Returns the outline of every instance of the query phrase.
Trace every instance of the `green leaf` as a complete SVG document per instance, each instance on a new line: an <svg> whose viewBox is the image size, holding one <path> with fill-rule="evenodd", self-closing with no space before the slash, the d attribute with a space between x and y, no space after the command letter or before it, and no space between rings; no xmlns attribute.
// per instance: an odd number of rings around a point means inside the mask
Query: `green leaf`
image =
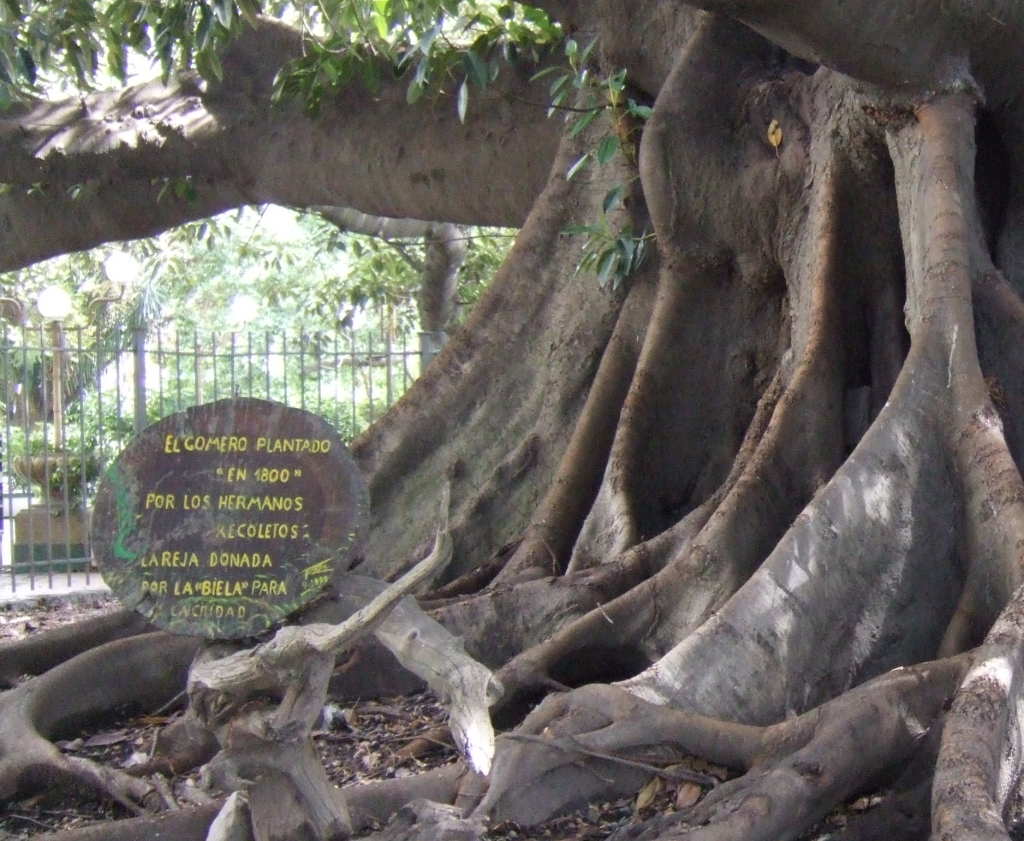
<svg viewBox="0 0 1024 841"><path fill-rule="evenodd" d="M631 98L628 100L627 109L628 113L642 120L646 120L649 119L653 112L652 108L648 106L639 104Z"/></svg>
<svg viewBox="0 0 1024 841"><path fill-rule="evenodd" d="M525 5L521 7L524 20L546 30L555 30L557 27L543 10L529 5Z"/></svg>
<svg viewBox="0 0 1024 841"><path fill-rule="evenodd" d="M616 240L616 247L622 255L624 263L627 267L633 264L635 256L638 240L629 233L625 233Z"/></svg>
<svg viewBox="0 0 1024 841"><path fill-rule="evenodd" d="M602 138L597 148L596 157L599 164L605 164L612 160L620 150L620 143L618 137L612 133Z"/></svg>
<svg viewBox="0 0 1024 841"><path fill-rule="evenodd" d="M234 4L233 0L214 0L213 9L219 23L227 29L230 29L234 18Z"/></svg>
<svg viewBox="0 0 1024 841"><path fill-rule="evenodd" d="M251 25L255 25L261 10L258 0L237 0L238 8L245 20Z"/></svg>
<svg viewBox="0 0 1024 841"><path fill-rule="evenodd" d="M613 100L617 100L618 95L625 89L626 77L627 73L625 69L621 69L609 77L606 81L607 88L612 96Z"/></svg>
<svg viewBox="0 0 1024 841"><path fill-rule="evenodd" d="M173 181L172 189L176 197L190 203L194 202L199 197L195 186L189 178L184 179L177 179Z"/></svg>
<svg viewBox="0 0 1024 841"><path fill-rule="evenodd" d="M369 92L376 93L380 90L381 80L380 66L377 62L371 61L360 61L359 68L363 82Z"/></svg>
<svg viewBox="0 0 1024 841"><path fill-rule="evenodd" d="M575 225L567 226L562 232L567 235L588 235L588 236L601 234L603 230L600 225L592 224L587 225Z"/></svg>
<svg viewBox="0 0 1024 841"><path fill-rule="evenodd" d="M576 137L586 129L597 117L602 109L595 109L590 111L578 118L568 133L570 137Z"/></svg>
<svg viewBox="0 0 1024 841"><path fill-rule="evenodd" d="M37 76L37 69L35 61L29 51L23 47L19 47L17 52L21 73L28 81L31 84L35 84Z"/></svg>
<svg viewBox="0 0 1024 841"><path fill-rule="evenodd" d="M573 79L572 74L566 73L554 80L549 87L549 95L554 98L565 91Z"/></svg>
<svg viewBox="0 0 1024 841"><path fill-rule="evenodd" d="M613 248L609 248L602 253L597 265L596 275L598 280L602 285L606 285L615 275L619 274L618 267L620 256L618 252Z"/></svg>
<svg viewBox="0 0 1024 841"><path fill-rule="evenodd" d="M586 63L589 59L591 53L595 47L598 42L598 38L594 38L587 46L580 57L581 63Z"/></svg>
<svg viewBox="0 0 1024 841"><path fill-rule="evenodd" d="M635 241L636 245L632 265L630 269L631 272L637 269L644 261L647 252L648 236L640 236Z"/></svg>
<svg viewBox="0 0 1024 841"><path fill-rule="evenodd" d="M390 31L390 4L389 0L374 0L372 18L378 36L383 40L387 38Z"/></svg>
<svg viewBox="0 0 1024 841"><path fill-rule="evenodd" d="M582 168L588 164L591 159L591 153L587 152L571 165L566 174L566 179L571 180Z"/></svg>
<svg viewBox="0 0 1024 841"><path fill-rule="evenodd" d="M201 76L207 79L219 82L223 81L223 69L218 55L215 49L211 47L196 54L196 67Z"/></svg>
<svg viewBox="0 0 1024 841"><path fill-rule="evenodd" d="M6 11L5 17L10 20L17 20L21 18L23 13L20 4L15 0L4 0L0 4Z"/></svg>
<svg viewBox="0 0 1024 841"><path fill-rule="evenodd" d="M429 61L427 56L423 56L417 64L414 76L414 82L422 86L425 86L429 67Z"/></svg>
<svg viewBox="0 0 1024 841"><path fill-rule="evenodd" d="M441 22L438 22L421 36L417 44L418 51L424 55L429 54L434 42L441 31Z"/></svg>
<svg viewBox="0 0 1024 841"><path fill-rule="evenodd" d="M465 121L468 103L468 79L462 82L459 89L457 99L457 109L460 122L464 123Z"/></svg>
<svg viewBox="0 0 1024 841"><path fill-rule="evenodd" d="M604 198L602 206L603 213L607 214L612 209L618 205L621 201L624 190L624 186L620 184L607 192Z"/></svg>
<svg viewBox="0 0 1024 841"><path fill-rule="evenodd" d="M328 58L319 65L321 75L325 78L329 85L336 86L340 77L340 69L337 63Z"/></svg>
<svg viewBox="0 0 1024 841"><path fill-rule="evenodd" d="M536 81L548 75L559 73L565 74L566 72L565 68L561 66L551 66L537 72L530 77L531 82Z"/></svg>
<svg viewBox="0 0 1024 841"><path fill-rule="evenodd" d="M489 79L489 73L486 65L475 51L471 49L463 53L463 64L466 70L467 75L479 88L484 89L487 87Z"/></svg>

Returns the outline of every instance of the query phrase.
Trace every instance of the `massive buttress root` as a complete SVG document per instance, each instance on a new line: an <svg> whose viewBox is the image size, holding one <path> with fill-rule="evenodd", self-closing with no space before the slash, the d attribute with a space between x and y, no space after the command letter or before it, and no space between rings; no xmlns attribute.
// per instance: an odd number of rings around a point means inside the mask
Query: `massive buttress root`
<svg viewBox="0 0 1024 841"><path fill-rule="evenodd" d="M989 257L975 199L974 171L975 99L967 92L954 92L888 116L886 145L892 162L906 272L906 323L911 346L894 385L867 431L746 582L705 621L693 630L652 610L643 618L678 632L678 643L645 671L620 685L634 696L719 720L718 740L744 741L725 721L766 726L819 704L861 703L856 719L837 726L835 738L884 725L885 716L910 707L885 696L877 681L847 696L852 686L882 671L976 646L1003 610L983 646L964 659L943 659L930 673L944 676L929 692L929 709L895 719L905 738L902 749L849 776L820 759L840 754L847 769L850 752L820 730L812 762L798 745L781 765L757 766L686 816L663 819L615 837L626 839L793 837L878 773L891 772L932 733L942 733L933 798L933 828L942 838L1007 837L1006 814L1020 775L1020 671L1024 666L1024 595L1013 595L1021 580L1019 560L1024 540L1024 488L977 356L972 291L980 289L989 313L1009 320L1016 308ZM482 810L532 823L584 799L626 791L644 775L594 765L594 745L606 753L678 748L681 739L608 703L594 706L590 688L548 700L523 723L528 739L511 738L500 756ZM824 138L810 143L812 198L802 229L810 274L794 292L799 272L786 271L792 297L813 314L815 296L849 295L852 275L841 259L851 164L832 155ZM520 662L547 668L557 662L550 645L524 655L503 673L517 679ZM524 785L539 773L546 796L520 796ZM827 303L808 323L830 333ZM557 654L564 656L574 646L561 639ZM575 650L586 652L587 636L578 636ZM554 740L550 748L535 743L539 734ZM652 602L663 591L647 583ZM949 715L942 710L950 694L955 697ZM824 352L819 344L807 364Z"/></svg>

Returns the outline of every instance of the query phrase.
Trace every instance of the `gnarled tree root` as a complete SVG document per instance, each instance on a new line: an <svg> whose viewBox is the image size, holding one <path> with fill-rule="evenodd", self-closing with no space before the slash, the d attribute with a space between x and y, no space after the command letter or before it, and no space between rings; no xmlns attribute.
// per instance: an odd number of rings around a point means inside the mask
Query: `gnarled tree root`
<svg viewBox="0 0 1024 841"><path fill-rule="evenodd" d="M846 322L855 307L842 301L851 288L870 290L875 283L847 257L852 251L845 223L858 210L849 188L879 174L873 172L853 178L826 135L814 141L815 188L808 208L796 207L805 260L786 269L790 298L801 301L800 323L781 327L792 347L763 393L729 473L715 491L661 535L679 534L671 553L655 577L560 630L555 636L507 664L498 675L513 696L556 682L570 683L559 671L567 663L602 662L614 651L631 654L633 662L653 662L720 608L772 550L823 481L840 465L844 448L856 444L862 428L844 418L845 359L871 355L866 331ZM658 144L660 120L704 126L706 111L719 107L717 100L689 84L695 66L718 62L731 37L709 24L707 56L695 47L679 61L680 73L668 79L661 93L667 104L645 133L644 148L656 179L677 166L659 163L674 153ZM667 230L659 230L659 245L673 253L665 262L661 283L700 286L709 269L690 254L666 220ZM645 474L635 435L629 448L611 453L629 461L629 472ZM719 268L715 294L724 295L730 285L751 282ZM647 347L636 374L674 366L650 359ZM880 374L873 400L880 406L891 381ZM847 349L836 343L836 336L852 336ZM669 214L677 213L676 204L666 199ZM653 202L652 217L659 224L658 205ZM626 501L611 507L625 511L631 507ZM730 77L715 63L718 78ZM662 539L647 544L652 554ZM675 137L667 123L662 135ZM863 307L872 309L866 292ZM628 482L618 482L620 496ZM624 421L622 436L632 427ZM652 331L649 342L661 336Z"/></svg>
<svg viewBox="0 0 1024 841"><path fill-rule="evenodd" d="M522 731L543 739L504 740L496 761L489 789L475 813L534 825L597 798L622 796L637 791L652 774L629 759L668 765L690 754L747 771L744 775L714 788L698 805L681 814L655 819L616 838L778 839L795 837L837 804L894 771L912 755L936 721L969 663L964 657L895 670L802 715L767 727L753 727L710 719L651 704L610 686L591 686L548 700L525 720Z"/></svg>
<svg viewBox="0 0 1024 841"><path fill-rule="evenodd" d="M460 800L461 792L467 788L481 785L482 778L468 771L463 763L457 762L415 776L391 779L350 786L340 791L339 796L344 800L355 833L363 832L374 826L384 824L406 804L416 800L428 800L443 804L453 805L464 811L467 805Z"/></svg>
<svg viewBox="0 0 1024 841"><path fill-rule="evenodd" d="M1024 731L1022 707L1024 700L1024 591L1018 590L991 630L982 646L972 653L973 664L960 685L949 712L936 765L932 797L932 837L939 841L969 838L990 841L1010 841L1005 820L1021 779L1021 735Z"/></svg>
<svg viewBox="0 0 1024 841"><path fill-rule="evenodd" d="M205 763L217 753L219 746L214 735L198 718L192 708L186 708L184 714L175 718L161 729L157 736L154 749L149 760L131 768L129 772L134 776L148 776L154 774L161 774L169 777L184 773Z"/></svg>
<svg viewBox="0 0 1024 841"><path fill-rule="evenodd" d="M138 841L156 839L163 841L206 841L209 827L220 809L220 803L211 805L116 821L109 821L98 824L36 836L35 841Z"/></svg>
<svg viewBox="0 0 1024 841"><path fill-rule="evenodd" d="M83 758L65 755L49 740L73 733L78 727L127 707L154 711L181 692L196 645L194 640L162 633L152 633L112 642L81 654L0 696L0 800L9 800L56 786L79 786L111 798L137 813L145 807L163 807L162 799L150 783L117 770L104 767Z"/></svg>
<svg viewBox="0 0 1024 841"><path fill-rule="evenodd" d="M38 675L75 656L110 641L156 630L134 610L120 609L110 613L33 634L25 639L0 644L0 689L15 686L19 678L28 675Z"/></svg>

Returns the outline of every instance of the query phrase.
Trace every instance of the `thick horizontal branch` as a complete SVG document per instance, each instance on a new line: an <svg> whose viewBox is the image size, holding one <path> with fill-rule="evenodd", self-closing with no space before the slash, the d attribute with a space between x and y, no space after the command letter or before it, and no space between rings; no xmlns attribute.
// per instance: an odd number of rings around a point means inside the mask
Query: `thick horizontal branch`
<svg viewBox="0 0 1024 841"><path fill-rule="evenodd" d="M686 4L737 18L795 55L818 62L849 75L891 89L929 90L954 88L962 84L969 73L983 85L991 100L1007 101L1020 91L1020 76L1015 71L1024 30L1024 7L1008 0L988 0L984 2L925 0L888 0L882 4L873 0L815 0L799 3L786 0L692 0Z"/></svg>
<svg viewBox="0 0 1024 841"><path fill-rule="evenodd" d="M396 239L421 239L429 233L435 223L407 218L399 219L372 215L347 207L318 207L310 208L328 221L342 229L353 233L376 237L387 240Z"/></svg>
<svg viewBox="0 0 1024 841"><path fill-rule="evenodd" d="M647 94L654 99L671 70L674 59L697 28L704 14L691 6L660 0L632 0L628 3L602 3L596 13L595 4L576 0L534 0L529 4L543 10L567 32L573 34L577 41L584 43L596 38L599 46L598 52L606 71L625 69L630 86Z"/></svg>
<svg viewBox="0 0 1024 841"><path fill-rule="evenodd" d="M42 256L151 233L149 229L201 216L200 210L268 202L303 207L319 205L348 206L373 215L492 225L519 226L546 181L563 122L545 118L545 83L529 81L535 68L508 65L486 92L472 88L465 122L459 120L454 90L429 94L413 106L405 102L408 82L383 69L381 89L371 94L358 82L323 101L319 116L309 116L298 101L275 106L270 100L274 74L286 61L299 55L300 43L296 32L276 22L265 22L241 36L224 57L224 82L212 86L187 73L165 86L157 82L9 112L0 121L0 179L7 187L0 204L0 248L7 269ZM154 194L187 179L195 200L175 213L154 205ZM101 227L85 219L63 224L64 215L86 216L105 205L134 208L134 214L107 215ZM18 260L10 256L25 238L38 242ZM71 202L69 195L83 191L95 193L96 201Z"/></svg>
<svg viewBox="0 0 1024 841"><path fill-rule="evenodd" d="M90 248L105 242L153 236L176 226L246 204L249 200L236 186L212 180L201 182L191 198L178 197L165 181L144 178L122 180L116 183L87 182L74 190L56 189L11 190L0 196L0 271L10 271L61 254Z"/></svg>

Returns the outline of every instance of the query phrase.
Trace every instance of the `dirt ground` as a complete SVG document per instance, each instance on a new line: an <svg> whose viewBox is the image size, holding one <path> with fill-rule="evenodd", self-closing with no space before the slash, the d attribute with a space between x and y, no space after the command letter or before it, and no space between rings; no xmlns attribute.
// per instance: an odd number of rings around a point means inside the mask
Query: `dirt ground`
<svg viewBox="0 0 1024 841"><path fill-rule="evenodd" d="M431 693L368 700L328 704L314 738L331 780L339 786L413 774L457 760L441 704ZM655 814L688 808L707 792L695 784L655 778L633 798L593 805L583 812L553 820L539 827L525 828L509 822L494 825L485 833L484 841L570 841L601 841L624 825L651 817ZM21 841L48 832L129 816L119 805L63 793L0 804L0 841ZM113 710L109 721L57 743L62 750L126 769L149 758L159 729L182 711L168 708L126 718ZM0 643L117 608L111 597L97 596L70 601L45 599L31 605L0 606ZM849 815L872 808L881 797L863 797L844 811L830 816L811 834L805 836L806 841L826 841L845 824ZM207 795L198 787L198 771L166 781L181 806L203 802ZM695 758L686 763L687 768L724 780L728 771Z"/></svg>

